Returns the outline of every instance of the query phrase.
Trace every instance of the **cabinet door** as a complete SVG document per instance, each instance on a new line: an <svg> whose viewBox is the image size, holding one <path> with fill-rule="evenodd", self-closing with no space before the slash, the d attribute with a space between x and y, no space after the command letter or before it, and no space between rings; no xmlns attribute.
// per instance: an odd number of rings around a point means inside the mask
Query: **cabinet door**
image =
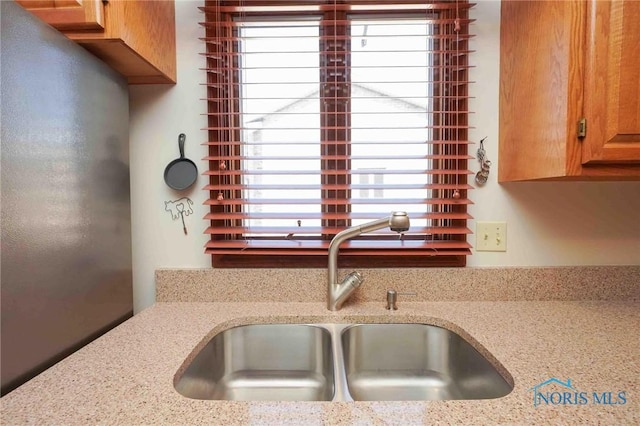
<svg viewBox="0 0 640 426"><path fill-rule="evenodd" d="M100 30L104 28L104 14L102 0L15 0L21 5L47 23L59 30Z"/></svg>
<svg viewBox="0 0 640 426"><path fill-rule="evenodd" d="M585 74L584 111L587 122L587 132L582 144L582 164L613 163L640 163L640 2L631 0L595 1L590 2L587 20L587 52Z"/></svg>

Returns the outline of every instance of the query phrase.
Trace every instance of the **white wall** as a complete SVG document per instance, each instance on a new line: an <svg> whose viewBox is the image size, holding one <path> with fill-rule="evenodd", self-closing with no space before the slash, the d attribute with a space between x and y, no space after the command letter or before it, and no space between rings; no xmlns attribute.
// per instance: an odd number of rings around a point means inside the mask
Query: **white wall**
<svg viewBox="0 0 640 426"><path fill-rule="evenodd" d="M486 185L471 192L474 203L469 212L479 221L507 221L508 246L506 253L476 252L468 259L468 266L532 266L640 264L640 182L616 182L517 183L498 185L497 172L499 45L499 1L479 1L473 12L476 22L472 28L477 35L473 43L475 68L472 73L472 110L476 112L472 117L471 139L477 141L486 136L485 147L488 159L492 161L492 172ZM154 270L158 268L205 268L211 265L209 257L203 254L206 236L202 233L209 223L201 219L209 210L202 204L208 194L200 189L208 182L203 175L191 189L181 192L173 191L163 183L164 168L173 159L178 157L177 136L183 131L187 136L186 154L203 171L208 164L200 159L207 155L207 147L199 145L206 140L206 104L202 99L206 91L201 85L205 80L203 56L199 55L205 48L197 38L204 36L204 31L198 24L203 17L197 8L202 1L176 0L178 67L178 84L174 86L131 86L131 157L134 306L136 313L155 302ZM164 210L164 201L174 200L186 195L194 201L194 214L185 218L189 234L184 236L181 221L172 219L170 214ZM478 170L478 163L473 159L469 165L474 172ZM471 220L470 227L475 231L475 222ZM470 242L475 245L475 236L470 236Z"/></svg>
<svg viewBox="0 0 640 426"><path fill-rule="evenodd" d="M204 175L188 190L178 192L171 189L164 183L163 175L166 165L179 156L177 141L180 133L186 133L185 156L195 162L200 173L206 169L207 163L201 159L207 155L207 147L200 145L206 141L207 132L201 129L207 126L205 102L201 100L207 93L201 84L206 81L205 72L198 69L205 67L204 58L198 54L205 50L199 38L204 36L204 29L197 24L204 18L197 8L203 2L183 0L176 0L178 84L174 86L158 85L130 86L130 141L134 297L134 311L138 312L155 302L154 270L158 268L198 268L209 267L211 263L203 248L207 238L203 232L208 224L202 219L208 210L203 203L208 194L200 189L208 183ZM172 219L171 214L165 211L165 201L178 199L185 196L194 201L194 214L184 217L189 235L184 235L181 221Z"/></svg>

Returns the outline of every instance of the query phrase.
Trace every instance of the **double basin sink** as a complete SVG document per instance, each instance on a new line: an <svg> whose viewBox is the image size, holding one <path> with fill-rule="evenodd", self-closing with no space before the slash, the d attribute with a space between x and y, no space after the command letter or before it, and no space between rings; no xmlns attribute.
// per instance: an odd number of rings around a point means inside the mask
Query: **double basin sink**
<svg viewBox="0 0 640 426"><path fill-rule="evenodd" d="M505 379L493 365L499 365L497 360L490 361L458 334L441 327L424 324L256 324L232 328L215 335L190 362L175 376L174 387L183 396L196 399L253 401L260 400L297 401L389 401L479 399L499 398L506 395L513 389L512 379Z"/></svg>

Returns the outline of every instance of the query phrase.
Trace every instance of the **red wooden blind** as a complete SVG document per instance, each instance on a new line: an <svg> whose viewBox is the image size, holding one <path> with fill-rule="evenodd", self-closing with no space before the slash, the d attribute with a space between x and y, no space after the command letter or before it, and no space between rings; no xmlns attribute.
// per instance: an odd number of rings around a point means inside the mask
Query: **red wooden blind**
<svg viewBox="0 0 640 426"><path fill-rule="evenodd" d="M467 242L468 175L468 92L470 3L466 1L364 0L237 1L209 0L202 9L204 13L207 82L209 169L208 229L211 239L206 246L215 266L250 266L288 262L295 266L306 266L312 258L325 259L330 239L344 228L388 216L392 210L408 212L413 226L401 236L385 229L347 242L341 248L341 256L360 264L463 265L471 247Z"/></svg>

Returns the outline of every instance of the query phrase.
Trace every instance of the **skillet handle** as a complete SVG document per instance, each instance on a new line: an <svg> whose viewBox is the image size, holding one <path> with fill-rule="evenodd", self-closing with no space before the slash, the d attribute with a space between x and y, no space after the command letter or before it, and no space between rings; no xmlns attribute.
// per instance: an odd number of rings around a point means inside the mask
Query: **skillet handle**
<svg viewBox="0 0 640 426"><path fill-rule="evenodd" d="M184 149L186 137L187 136L183 133L182 132L179 136L178 143L179 141L179 146L180 158L183 159L185 158Z"/></svg>

